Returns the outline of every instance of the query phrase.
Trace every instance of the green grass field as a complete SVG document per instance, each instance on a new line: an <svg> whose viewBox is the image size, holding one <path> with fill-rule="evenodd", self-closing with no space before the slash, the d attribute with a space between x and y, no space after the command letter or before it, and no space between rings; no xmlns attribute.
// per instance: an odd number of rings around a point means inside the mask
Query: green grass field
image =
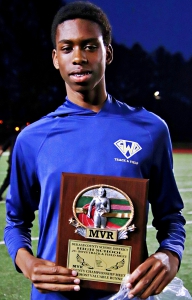
<svg viewBox="0 0 192 300"><path fill-rule="evenodd" d="M186 227L186 232L187 236L184 254L181 266L177 276L183 280L184 285L192 295L192 247L191 249L192 241L192 154L186 154L174 153L174 170L178 186L185 205L183 212L187 222ZM25 300L30 299L30 281L26 279L23 275L16 272L13 264L7 252L7 250L3 242L3 234L5 223L5 201L0 202L0 300ZM154 229L150 226L152 219L151 212L149 215L149 225L147 239L148 247L150 255L156 250L157 246L155 235L156 233ZM6 174L7 162L6 164L7 156L3 155L0 160L0 183L2 182L4 177ZM32 232L33 237L38 237L38 228L37 221L36 219ZM33 240L33 245L34 253L36 252L37 240Z"/></svg>

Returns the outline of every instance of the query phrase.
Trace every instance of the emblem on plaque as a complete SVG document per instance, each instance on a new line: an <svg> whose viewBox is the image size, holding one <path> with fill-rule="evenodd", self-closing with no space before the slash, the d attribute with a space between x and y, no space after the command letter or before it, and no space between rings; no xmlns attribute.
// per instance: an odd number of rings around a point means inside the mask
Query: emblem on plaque
<svg viewBox="0 0 192 300"><path fill-rule="evenodd" d="M75 232L82 236L92 239L100 239L110 241L115 241L128 238L128 232L135 231L135 225L131 223L133 219L134 215L134 209L133 204L131 200L128 195L119 189L115 187L102 184L90 186L78 193L74 200L73 205L73 213L74 217L69 219L69 223L76 228Z"/></svg>

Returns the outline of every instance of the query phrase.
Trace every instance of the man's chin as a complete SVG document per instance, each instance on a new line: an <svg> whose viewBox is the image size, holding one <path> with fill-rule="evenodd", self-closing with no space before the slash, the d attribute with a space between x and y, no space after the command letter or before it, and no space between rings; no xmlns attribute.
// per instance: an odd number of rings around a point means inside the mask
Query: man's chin
<svg viewBox="0 0 192 300"><path fill-rule="evenodd" d="M89 85L84 83L80 83L76 84L75 86L73 86L72 90L74 90L76 92L83 93L87 93L91 91L91 89Z"/></svg>

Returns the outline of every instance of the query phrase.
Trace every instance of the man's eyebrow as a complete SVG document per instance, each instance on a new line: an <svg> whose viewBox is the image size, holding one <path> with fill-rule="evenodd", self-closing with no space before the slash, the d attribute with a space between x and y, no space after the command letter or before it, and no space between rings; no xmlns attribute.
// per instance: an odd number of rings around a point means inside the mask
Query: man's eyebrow
<svg viewBox="0 0 192 300"><path fill-rule="evenodd" d="M59 41L57 42L59 43L72 43L72 41L67 39L63 39Z"/></svg>
<svg viewBox="0 0 192 300"><path fill-rule="evenodd" d="M97 42L98 40L98 38L87 38L89 39L85 39L80 42L82 43L86 43L84 44L92 42ZM60 44L65 44L63 43L69 44L73 44L74 42L74 40L67 39L63 39L58 42Z"/></svg>

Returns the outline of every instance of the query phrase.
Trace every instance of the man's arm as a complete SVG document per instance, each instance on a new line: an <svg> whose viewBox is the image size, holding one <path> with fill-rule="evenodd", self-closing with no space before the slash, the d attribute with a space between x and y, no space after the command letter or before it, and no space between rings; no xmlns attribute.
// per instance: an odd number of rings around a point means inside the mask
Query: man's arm
<svg viewBox="0 0 192 300"><path fill-rule="evenodd" d="M18 271L23 272L24 276L30 279L34 285L40 292L55 291L62 291L79 290L79 284L80 280L76 277L78 272L61 267L50 261L34 257L32 253L31 240L31 231L32 223L35 217L35 212L38 208L39 202L39 184L36 177L35 162L35 154L33 149L29 148L27 152L27 160L25 157L26 150L23 149L23 145L18 138L14 148L10 190L7 196L6 207L7 211L6 220L6 225L4 235L5 242L9 253Z"/></svg>
<svg viewBox="0 0 192 300"><path fill-rule="evenodd" d="M126 285L130 288L129 298L133 298L133 296L138 296L143 299L155 294L159 294L170 281L174 278L178 271L182 257L184 247L185 235L184 224L185 226L185 220L181 213L183 207L183 203L176 184L173 172L173 165L172 148L169 133L166 126L155 133L156 128L154 126L154 132L152 139L154 142L154 153L152 159L149 186L149 200L154 218L153 225L157 230L157 239L159 243L159 248L156 253L152 255L131 274Z"/></svg>

